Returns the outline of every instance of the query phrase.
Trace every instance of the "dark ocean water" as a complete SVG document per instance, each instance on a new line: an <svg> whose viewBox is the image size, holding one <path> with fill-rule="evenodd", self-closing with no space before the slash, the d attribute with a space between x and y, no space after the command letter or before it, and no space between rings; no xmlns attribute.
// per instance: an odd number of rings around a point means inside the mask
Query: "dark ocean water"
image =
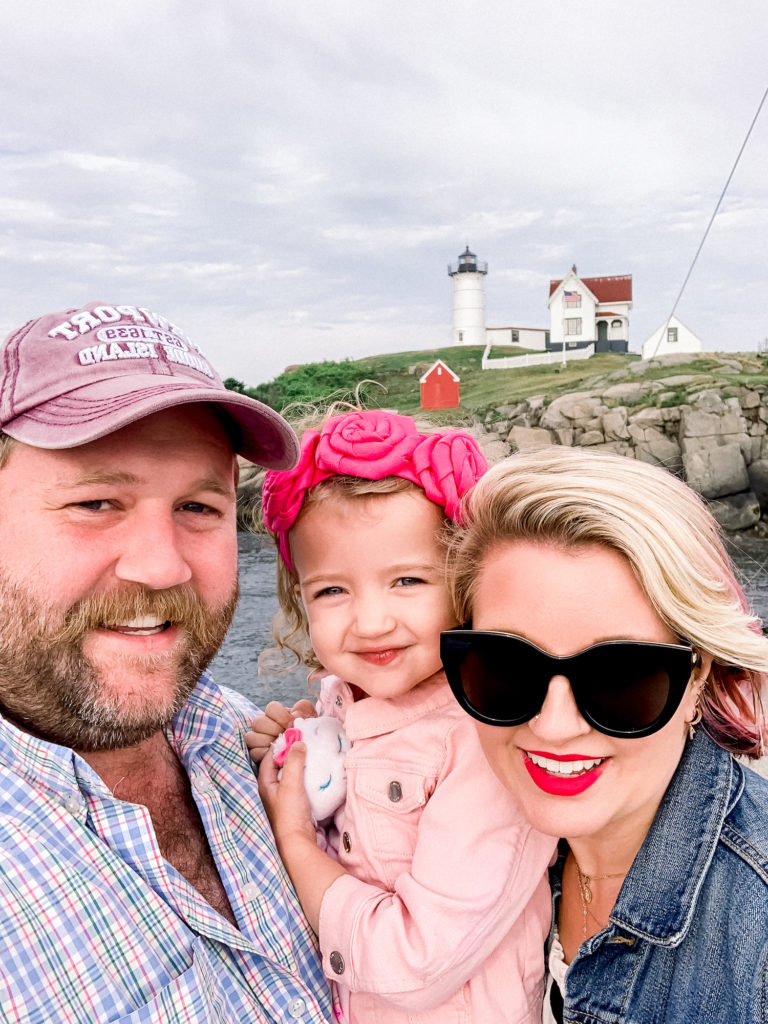
<svg viewBox="0 0 768 1024"><path fill-rule="evenodd" d="M291 706L299 697L309 696L306 681L307 669L302 667L278 674L259 673L258 655L266 649L274 646L270 628L272 618L278 607L276 594L275 547L267 536L241 532L238 537L241 596L233 622L222 646L211 666L211 671L219 684L229 686L248 696L262 709L269 700L276 700Z"/></svg>
<svg viewBox="0 0 768 1024"><path fill-rule="evenodd" d="M213 675L220 684L231 686L249 697L262 708L272 698L290 706L300 697L309 695L306 680L306 669L295 669L285 674L259 674L258 661L259 653L272 645L270 623L277 606L275 587L275 554L273 544L264 536L241 533L239 539L241 598L232 626L219 653L212 664ZM743 586L755 611L765 622L768 618L768 541L750 537L736 536L729 544L732 556L740 574Z"/></svg>

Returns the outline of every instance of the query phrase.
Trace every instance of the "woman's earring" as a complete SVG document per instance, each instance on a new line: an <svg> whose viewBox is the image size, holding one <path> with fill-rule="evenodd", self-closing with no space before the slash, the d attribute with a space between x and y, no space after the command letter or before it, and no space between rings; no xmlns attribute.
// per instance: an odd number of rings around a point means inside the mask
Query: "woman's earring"
<svg viewBox="0 0 768 1024"><path fill-rule="evenodd" d="M688 729L688 740L693 740L695 733L695 727L699 724L702 719L702 711L698 697L697 699L694 716L692 720L686 722Z"/></svg>

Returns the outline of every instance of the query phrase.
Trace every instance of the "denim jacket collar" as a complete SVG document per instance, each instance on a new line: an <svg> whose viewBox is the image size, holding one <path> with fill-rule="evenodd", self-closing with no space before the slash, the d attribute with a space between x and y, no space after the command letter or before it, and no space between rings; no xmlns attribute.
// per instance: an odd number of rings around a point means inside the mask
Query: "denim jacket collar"
<svg viewBox="0 0 768 1024"><path fill-rule="evenodd" d="M724 820L739 798L744 785L744 774L737 762L699 730L694 739L687 744L677 770L662 800L648 834L624 882L610 919L613 924L628 933L658 944L673 947L682 941L690 925L699 893L719 840Z"/></svg>

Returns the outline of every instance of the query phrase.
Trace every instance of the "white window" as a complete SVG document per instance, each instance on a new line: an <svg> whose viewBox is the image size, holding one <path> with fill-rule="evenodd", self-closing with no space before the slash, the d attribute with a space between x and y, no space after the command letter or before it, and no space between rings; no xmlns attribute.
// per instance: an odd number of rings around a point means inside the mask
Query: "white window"
<svg viewBox="0 0 768 1024"><path fill-rule="evenodd" d="M667 343L677 343L678 339L678 331L677 327L669 327L667 331Z"/></svg>
<svg viewBox="0 0 768 1024"><path fill-rule="evenodd" d="M519 331L515 330L511 330L511 339L512 343L518 343L519 341Z"/></svg>
<svg viewBox="0 0 768 1024"><path fill-rule="evenodd" d="M564 335L580 335L582 331L582 318L578 317L579 318L564 318Z"/></svg>
<svg viewBox="0 0 768 1024"><path fill-rule="evenodd" d="M622 321L617 319L616 319L611 322L611 327L614 329L620 329L622 326Z"/></svg>
<svg viewBox="0 0 768 1024"><path fill-rule="evenodd" d="M463 332L459 331L461 332L458 332L458 338L459 342L463 342Z"/></svg>

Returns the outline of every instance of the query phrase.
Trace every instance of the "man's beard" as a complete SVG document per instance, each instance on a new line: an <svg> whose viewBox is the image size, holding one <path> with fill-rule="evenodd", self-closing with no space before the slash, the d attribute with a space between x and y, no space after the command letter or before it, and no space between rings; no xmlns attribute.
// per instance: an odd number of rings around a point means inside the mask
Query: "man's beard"
<svg viewBox="0 0 768 1024"><path fill-rule="evenodd" d="M0 576L0 709L23 728L46 739L80 750L109 750L135 745L166 726L188 699L203 672L219 649L232 619L239 593L236 581L227 600L216 606L209 606L186 585L157 591L134 586L82 599L70 607L63 616L54 606L36 598L26 589ZM109 667L95 666L82 651L83 637L92 630L129 623L143 615L172 623L180 631L174 650L131 654L111 658ZM140 680L123 693L116 681L123 672ZM153 677L174 675L172 689L163 681L153 687Z"/></svg>

